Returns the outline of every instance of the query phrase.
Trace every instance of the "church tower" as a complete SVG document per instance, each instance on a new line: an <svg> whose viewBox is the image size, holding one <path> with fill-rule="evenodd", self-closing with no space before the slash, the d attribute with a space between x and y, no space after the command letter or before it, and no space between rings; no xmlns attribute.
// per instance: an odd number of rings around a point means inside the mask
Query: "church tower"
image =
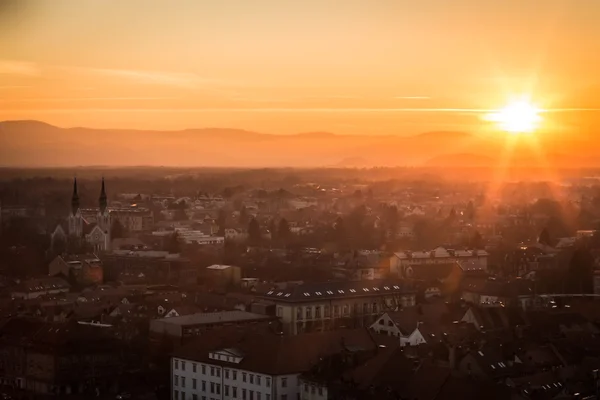
<svg viewBox="0 0 600 400"><path fill-rule="evenodd" d="M102 182L101 191L99 199L99 208L97 218L97 224L102 230L105 234L110 234L111 224L111 220L109 211L107 205L107 195L106 195L104 178L102 178Z"/></svg>
<svg viewBox="0 0 600 400"><path fill-rule="evenodd" d="M71 202L71 211L68 217L68 235L81 238L83 235L83 220L80 209L80 205L78 193L77 182L76 178L74 178L73 191Z"/></svg>

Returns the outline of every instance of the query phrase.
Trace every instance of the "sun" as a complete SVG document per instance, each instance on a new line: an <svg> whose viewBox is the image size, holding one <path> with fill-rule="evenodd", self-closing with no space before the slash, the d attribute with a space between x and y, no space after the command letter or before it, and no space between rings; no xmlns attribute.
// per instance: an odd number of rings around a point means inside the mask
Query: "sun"
<svg viewBox="0 0 600 400"><path fill-rule="evenodd" d="M513 134L522 134L534 132L543 118L539 114L543 111L526 100L520 100L511 102L503 108L491 113L487 116L489 120L496 122L500 128L506 132Z"/></svg>

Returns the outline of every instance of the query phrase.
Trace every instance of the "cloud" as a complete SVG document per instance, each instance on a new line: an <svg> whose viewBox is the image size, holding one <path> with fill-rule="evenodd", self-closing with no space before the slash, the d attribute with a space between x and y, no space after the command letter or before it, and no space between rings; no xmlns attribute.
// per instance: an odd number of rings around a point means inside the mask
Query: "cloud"
<svg viewBox="0 0 600 400"><path fill-rule="evenodd" d="M55 98L31 98L15 99L11 99L11 102L58 102L81 101L102 101L106 100L115 101L120 101L139 100L143 101L158 100L174 100L178 98L174 97L57 97Z"/></svg>
<svg viewBox="0 0 600 400"><path fill-rule="evenodd" d="M427 100L431 98L427 96L426 96L396 96L395 99L408 100Z"/></svg>
<svg viewBox="0 0 600 400"><path fill-rule="evenodd" d="M0 74L12 75L33 76L37 76L41 74L41 71L37 64L29 62L22 61L8 60L0 60Z"/></svg>
<svg viewBox="0 0 600 400"><path fill-rule="evenodd" d="M217 80L204 78L194 73L164 72L139 70L109 69L101 69L94 68L85 70L93 74L119 78L142 84L174 86L179 87L189 87L191 88L219 84L223 82Z"/></svg>

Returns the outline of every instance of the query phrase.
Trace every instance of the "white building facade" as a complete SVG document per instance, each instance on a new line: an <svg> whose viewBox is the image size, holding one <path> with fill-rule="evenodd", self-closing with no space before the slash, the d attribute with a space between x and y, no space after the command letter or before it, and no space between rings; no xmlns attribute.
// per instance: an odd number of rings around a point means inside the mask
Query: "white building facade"
<svg viewBox="0 0 600 400"><path fill-rule="evenodd" d="M233 349L224 349L209 354L209 358L215 360L215 363L203 363L176 357L172 358L171 364L172 378L172 400L231 400L235 399L248 400L294 400L298 399L299 387L298 374L280 375L271 375L255 371L245 370L237 367L244 357Z"/></svg>

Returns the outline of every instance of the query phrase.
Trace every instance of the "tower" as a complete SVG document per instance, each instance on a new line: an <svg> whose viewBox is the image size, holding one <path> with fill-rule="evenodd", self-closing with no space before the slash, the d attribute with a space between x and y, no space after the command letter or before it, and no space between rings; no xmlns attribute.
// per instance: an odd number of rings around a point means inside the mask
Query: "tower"
<svg viewBox="0 0 600 400"><path fill-rule="evenodd" d="M97 218L97 224L102 230L105 234L110 234L111 222L110 214L107 205L107 197L105 187L105 182L103 177L102 179L101 191L99 199L99 208Z"/></svg>
<svg viewBox="0 0 600 400"><path fill-rule="evenodd" d="M71 200L71 211L68 217L68 233L70 236L83 237L83 220L80 209L80 205L78 193L77 182L76 178L74 178L72 199Z"/></svg>

